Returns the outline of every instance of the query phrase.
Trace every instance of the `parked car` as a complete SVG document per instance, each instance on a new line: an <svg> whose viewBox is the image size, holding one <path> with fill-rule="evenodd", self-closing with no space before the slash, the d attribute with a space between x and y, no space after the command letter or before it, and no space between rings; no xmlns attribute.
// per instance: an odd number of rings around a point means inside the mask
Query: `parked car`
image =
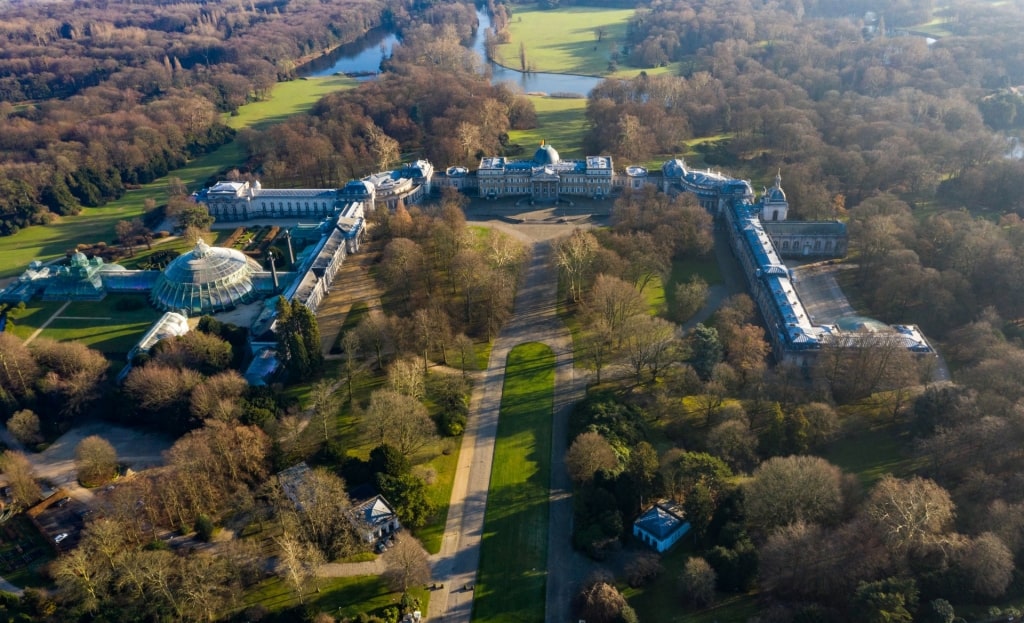
<svg viewBox="0 0 1024 623"><path fill-rule="evenodd" d="M69 497L64 497L55 504L56 507L61 508L68 504L71 500L71 498Z"/></svg>
<svg viewBox="0 0 1024 623"><path fill-rule="evenodd" d="M61 533L54 538L55 543L60 543L67 538L68 538L69 534L67 533Z"/></svg>

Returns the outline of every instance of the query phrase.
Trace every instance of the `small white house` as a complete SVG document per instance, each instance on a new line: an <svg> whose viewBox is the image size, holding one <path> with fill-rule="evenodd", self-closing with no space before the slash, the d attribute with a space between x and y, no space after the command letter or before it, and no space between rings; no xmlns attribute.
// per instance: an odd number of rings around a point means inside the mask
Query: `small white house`
<svg viewBox="0 0 1024 623"><path fill-rule="evenodd" d="M372 542L397 532L400 528L399 520L394 510L384 497L379 494L371 498L353 505L352 516L360 533L367 542Z"/></svg>
<svg viewBox="0 0 1024 623"><path fill-rule="evenodd" d="M647 545L661 553L669 549L684 535L690 530L691 524L685 520L682 510L679 506L666 501L661 501L649 509L634 521L633 528L633 535Z"/></svg>

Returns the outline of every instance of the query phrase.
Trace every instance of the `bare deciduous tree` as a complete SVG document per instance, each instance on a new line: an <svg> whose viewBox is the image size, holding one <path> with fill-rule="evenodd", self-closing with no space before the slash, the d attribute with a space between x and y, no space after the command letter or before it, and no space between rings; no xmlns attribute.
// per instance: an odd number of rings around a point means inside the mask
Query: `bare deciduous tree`
<svg viewBox="0 0 1024 623"><path fill-rule="evenodd" d="M671 360L671 356L678 342L676 325L659 317L643 315L636 317L626 325L623 338L623 348L637 383L641 382L642 373L646 370L650 372L652 380L656 378L659 371Z"/></svg>
<svg viewBox="0 0 1024 623"><path fill-rule="evenodd" d="M279 551L277 559L276 572L292 590L296 595L300 603L304 603L307 588L312 584L318 593L320 588L315 585L318 569L324 562L324 556L317 547L285 532L285 534L274 539Z"/></svg>
<svg viewBox="0 0 1024 623"><path fill-rule="evenodd" d="M843 478L839 468L818 457L802 456L774 457L760 465L743 488L748 524L754 529L766 533L776 526L785 525L799 520L827 524L837 521L843 504Z"/></svg>
<svg viewBox="0 0 1024 623"><path fill-rule="evenodd" d="M19 452L9 450L0 455L0 469L4 474L11 489L11 496L15 504L25 508L30 506L41 498L41 490L34 477L32 465L25 455Z"/></svg>
<svg viewBox="0 0 1024 623"><path fill-rule="evenodd" d="M618 465L618 459L612 446L597 432L590 431L579 434L568 448L565 459L569 474L576 483L584 483L593 479L595 474L601 469L610 470L615 469Z"/></svg>
<svg viewBox="0 0 1024 623"><path fill-rule="evenodd" d="M397 393L417 399L422 399L425 392L425 371L413 358L402 358L391 363L387 370L387 380L389 388Z"/></svg>
<svg viewBox="0 0 1024 623"><path fill-rule="evenodd" d="M387 569L384 576L390 587L396 591L406 592L412 586L424 584L429 581L431 574L429 562L427 553L417 539L405 534L397 538L395 545L385 553L384 558Z"/></svg>
<svg viewBox="0 0 1024 623"><path fill-rule="evenodd" d="M930 545L940 539L951 526L954 513L954 505L948 492L932 480L916 477L906 481L887 475L874 486L864 507L864 513L876 527L880 536L893 551L904 552L912 548Z"/></svg>
<svg viewBox="0 0 1024 623"><path fill-rule="evenodd" d="M248 387L246 380L235 370L227 370L210 377L206 378L192 389L190 401L190 408L193 416L201 420L214 419L225 422L236 421L241 413L241 399Z"/></svg>
<svg viewBox="0 0 1024 623"><path fill-rule="evenodd" d="M705 607L714 602L717 575L705 559L698 557L688 559L680 576L680 588L684 594L686 600L699 607Z"/></svg>
<svg viewBox="0 0 1024 623"><path fill-rule="evenodd" d="M436 435L436 428L425 407L416 399L391 390L377 390L371 396L370 403L366 413L367 424L377 444L388 443L404 455L409 456L432 441Z"/></svg>
<svg viewBox="0 0 1024 623"><path fill-rule="evenodd" d="M313 416L320 426L324 443L329 442L340 406L334 392L333 384L329 381L322 379L312 386L310 397L310 406L313 412Z"/></svg>
<svg viewBox="0 0 1024 623"><path fill-rule="evenodd" d="M0 387L6 390L15 396L22 397L30 394L40 372L39 368L32 354L21 339L8 332L0 332Z"/></svg>
<svg viewBox="0 0 1024 623"><path fill-rule="evenodd" d="M327 559L332 560L355 552L360 545L360 538L353 525L348 519L351 507L344 480L322 467L307 472L290 485L286 496L282 495L277 499L276 506L286 532L313 546Z"/></svg>
<svg viewBox="0 0 1024 623"><path fill-rule="evenodd" d="M355 331L364 349L374 354L377 368L383 370L383 354L392 346L392 328L390 320L379 309L373 309L361 320Z"/></svg>
<svg viewBox="0 0 1024 623"><path fill-rule="evenodd" d="M75 449L75 455L79 481L91 485L98 485L114 477L117 471L117 451L110 442L98 435L92 435L80 440Z"/></svg>
<svg viewBox="0 0 1024 623"><path fill-rule="evenodd" d="M7 429L20 443L28 445L38 443L43 440L40 434L40 423L39 418L33 411L26 409L15 412L7 422Z"/></svg>
<svg viewBox="0 0 1024 623"><path fill-rule="evenodd" d="M556 242L554 248L554 256L556 264L566 277L568 299L573 302L582 301L584 284L589 277L591 268L599 247L597 239L591 234L577 228L571 235Z"/></svg>

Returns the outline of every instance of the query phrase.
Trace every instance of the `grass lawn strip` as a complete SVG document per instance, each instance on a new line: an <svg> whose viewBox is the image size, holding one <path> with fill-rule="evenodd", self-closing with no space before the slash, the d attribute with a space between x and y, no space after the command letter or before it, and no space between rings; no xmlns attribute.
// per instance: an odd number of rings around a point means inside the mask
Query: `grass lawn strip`
<svg viewBox="0 0 1024 623"><path fill-rule="evenodd" d="M46 261L60 256L80 242L113 241L116 221L140 217L144 210L145 199L152 198L159 204L166 202L169 177L178 177L190 188L195 189L206 179L227 167L242 164L246 157L239 143L232 142L151 183L127 192L122 198L97 208L84 208L78 216L62 217L50 225L28 227L11 236L5 237L0 249L0 278L18 276L32 260ZM275 85L271 100L248 104L240 108L237 116L226 118L226 122L233 128L255 127L260 128L283 120L290 115L306 111L325 94L354 86L356 81L348 78L332 76L324 78L297 80Z"/></svg>
<svg viewBox="0 0 1024 623"><path fill-rule="evenodd" d="M548 506L555 357L548 346L537 343L527 343L515 347L508 356L482 540L480 565L474 605L474 621L543 621L544 617L549 510Z"/></svg>
<svg viewBox="0 0 1024 623"><path fill-rule="evenodd" d="M383 579L376 576L356 576L339 578L321 578L318 583L320 593L315 592L311 585L309 591L303 595L306 604L317 610L329 613L340 620L353 618L360 613L370 613L380 616L385 608L398 605L401 597L400 593L390 591ZM283 581L275 577L262 582L245 597L246 606L261 604L271 613L277 613L291 607L299 605L299 600ZM411 594L420 599L422 611L426 612L430 593L418 587L410 589Z"/></svg>

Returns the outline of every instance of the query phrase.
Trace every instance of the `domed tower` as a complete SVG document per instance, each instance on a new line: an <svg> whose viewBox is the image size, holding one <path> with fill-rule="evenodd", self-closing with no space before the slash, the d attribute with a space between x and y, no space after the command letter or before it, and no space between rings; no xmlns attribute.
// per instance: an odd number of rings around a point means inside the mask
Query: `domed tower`
<svg viewBox="0 0 1024 623"><path fill-rule="evenodd" d="M556 165L560 160L558 152L551 146L542 141L541 145L535 152L533 159L537 166Z"/></svg>
<svg viewBox="0 0 1024 623"><path fill-rule="evenodd" d="M771 189L767 189L762 196L761 205L761 217L762 221L786 221L788 212L788 202L784 191L781 186L781 171L778 171L775 180L775 184Z"/></svg>

